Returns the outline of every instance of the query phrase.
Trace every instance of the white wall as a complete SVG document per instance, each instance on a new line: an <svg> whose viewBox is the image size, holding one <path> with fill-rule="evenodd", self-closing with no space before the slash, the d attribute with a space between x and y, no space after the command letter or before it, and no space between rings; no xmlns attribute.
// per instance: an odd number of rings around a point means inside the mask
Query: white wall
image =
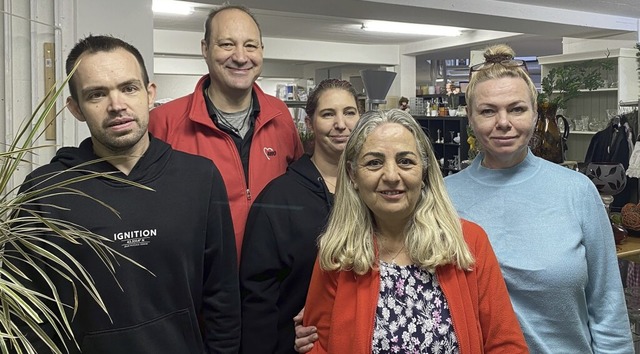
<svg viewBox="0 0 640 354"><path fill-rule="evenodd" d="M136 47L143 56L150 75L154 74L153 61L153 23L152 0L76 0L76 30L77 40L90 34L109 34L122 39Z"/></svg>
<svg viewBox="0 0 640 354"><path fill-rule="evenodd" d="M311 62L368 64L379 65L397 65L399 61L399 45L365 45L292 39L272 38L264 37L263 41L265 46L264 53L264 59L282 60L304 62ZM153 30L154 51L156 59L160 56L178 55L182 57L201 57L200 42L203 33L194 32L163 30Z"/></svg>
<svg viewBox="0 0 640 354"><path fill-rule="evenodd" d="M160 74L155 74L154 81L157 86L157 90L156 101L163 102L169 99L173 99L181 97L193 92L197 82L201 77L201 75L182 75Z"/></svg>
<svg viewBox="0 0 640 354"><path fill-rule="evenodd" d="M54 43L56 36L54 16L55 0L6 0L0 4L1 13L0 26L3 30L0 46L0 65L2 69L0 75L0 111L2 115L0 122L0 133L3 137L0 146L0 151L6 151L8 146L14 142L17 133L25 127L28 120L40 101L44 99L46 91L44 76L45 67L44 52L44 43ZM11 183L17 185L22 182L28 173L38 166L48 162L55 151L55 146L46 146L55 144L55 137L50 140L45 140L44 135L36 138L35 142L22 140L17 142L17 146L34 143L41 146L34 154L28 154L23 157L24 162L20 166ZM57 63L55 53L48 62L50 68L54 68ZM50 78L55 81L55 74Z"/></svg>
<svg viewBox="0 0 640 354"><path fill-rule="evenodd" d="M386 67L397 67L401 64L400 45L364 45L265 37L263 41L265 46L263 71L261 76L265 78L294 78L298 79L315 78L318 70L326 70L329 76L348 80L350 76L359 76L359 69ZM199 43L203 33L194 32L163 30L153 30L156 75L163 75L162 82L158 82L160 91L164 85L179 85L183 79L178 77L206 73L207 69L201 54ZM410 91L415 93L415 59L413 59L413 70L407 69L404 75L398 75L388 95L408 95ZM402 59L409 65L412 57Z"/></svg>
<svg viewBox="0 0 640 354"><path fill-rule="evenodd" d="M90 34L97 35L101 34L114 36L123 39L137 48L143 56L149 75L153 79L154 70L153 53L153 25L152 0L111 0L107 1L99 0L54 0L60 3L59 18L57 22L62 24L62 58L66 61L66 56L78 40ZM90 135L85 123L79 122L66 110L58 124L60 130L58 144L68 146L76 146L84 139Z"/></svg>

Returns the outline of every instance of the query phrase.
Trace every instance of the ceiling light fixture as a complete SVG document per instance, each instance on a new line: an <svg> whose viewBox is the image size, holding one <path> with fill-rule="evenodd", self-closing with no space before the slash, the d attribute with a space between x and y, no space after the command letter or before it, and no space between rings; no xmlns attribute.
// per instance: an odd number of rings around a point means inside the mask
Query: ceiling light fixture
<svg viewBox="0 0 640 354"><path fill-rule="evenodd" d="M193 13L194 9L189 3L184 2L180 1L158 0L153 0L152 9L153 13L162 13L180 15L189 15Z"/></svg>
<svg viewBox="0 0 640 354"><path fill-rule="evenodd" d="M367 21L361 25L361 29L368 31L378 32L395 33L421 35L436 36L459 36L462 32L461 28L445 26L431 25L409 23L382 21Z"/></svg>

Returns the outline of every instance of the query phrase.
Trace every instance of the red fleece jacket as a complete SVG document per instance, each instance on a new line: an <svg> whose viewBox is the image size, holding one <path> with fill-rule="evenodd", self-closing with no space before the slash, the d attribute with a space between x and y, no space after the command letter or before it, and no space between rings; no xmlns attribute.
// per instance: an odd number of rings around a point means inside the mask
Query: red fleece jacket
<svg viewBox="0 0 640 354"><path fill-rule="evenodd" d="M256 119L249 155L249 176L247 185L242 163L238 150L232 138L214 124L208 113L203 93L204 84L209 82L209 75L205 75L199 80L193 93L162 105L152 110L150 114L149 131L156 137L170 144L174 149L206 157L213 161L221 173L227 190L236 240L236 247L239 261L243 235L249 210L253 200L271 180L285 172L289 164L298 159L304 152L296 127L286 105L278 99L263 92L255 83L253 89L257 96L261 111Z"/></svg>

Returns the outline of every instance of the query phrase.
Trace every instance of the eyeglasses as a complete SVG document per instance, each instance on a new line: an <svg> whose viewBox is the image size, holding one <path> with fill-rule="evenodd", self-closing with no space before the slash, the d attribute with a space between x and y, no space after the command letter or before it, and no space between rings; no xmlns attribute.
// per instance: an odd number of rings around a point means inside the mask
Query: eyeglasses
<svg viewBox="0 0 640 354"><path fill-rule="evenodd" d="M495 65L495 64L499 64L505 67L510 68L519 67L523 67L528 74L528 69L525 61L516 59L507 59L509 60L504 60L497 62L485 62L481 63L471 66L469 72L469 77L474 72L484 70L489 68Z"/></svg>

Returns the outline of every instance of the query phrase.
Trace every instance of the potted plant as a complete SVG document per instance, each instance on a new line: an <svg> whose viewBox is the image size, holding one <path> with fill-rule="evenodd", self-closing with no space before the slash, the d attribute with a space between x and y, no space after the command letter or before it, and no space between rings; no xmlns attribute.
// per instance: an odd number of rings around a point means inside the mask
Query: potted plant
<svg viewBox="0 0 640 354"><path fill-rule="evenodd" d="M35 144L44 131L46 118L53 109L56 101L73 72L72 72L58 89L53 87L35 109L31 116L27 117L4 152L0 152L0 248L0 275L3 279L0 283L0 352L5 353L33 353L32 341L22 333L27 328L54 353L66 353L68 348L59 348L55 342L64 342L61 338L74 338L66 311L77 308L77 298L74 304L61 304L58 291L47 274L59 274L75 288L84 288L107 313L103 302L93 283L91 276L77 260L42 235L76 244L85 244L100 257L109 271L113 274L116 263L122 259L134 262L107 246L108 239L71 222L55 219L32 210L28 206L48 194L61 193L81 196L92 199L112 212L118 212L103 203L73 188L78 179L69 179L42 190L17 193L20 187L12 187L10 182L19 166L26 162L25 157L41 147ZM33 290L31 285L35 278L49 285L49 296ZM121 181L143 188L147 187L124 181L110 174L95 173L81 179L99 177ZM45 323L52 325L55 334L46 333L41 326Z"/></svg>
<svg viewBox="0 0 640 354"><path fill-rule="evenodd" d="M612 70L613 63L606 61L597 62L591 61L578 64L569 64L552 68L541 82L542 93L541 91L538 96L538 106L544 106L549 105L558 108L566 108L567 102L579 95L582 90L594 90L604 86L604 80L602 76L603 71Z"/></svg>

